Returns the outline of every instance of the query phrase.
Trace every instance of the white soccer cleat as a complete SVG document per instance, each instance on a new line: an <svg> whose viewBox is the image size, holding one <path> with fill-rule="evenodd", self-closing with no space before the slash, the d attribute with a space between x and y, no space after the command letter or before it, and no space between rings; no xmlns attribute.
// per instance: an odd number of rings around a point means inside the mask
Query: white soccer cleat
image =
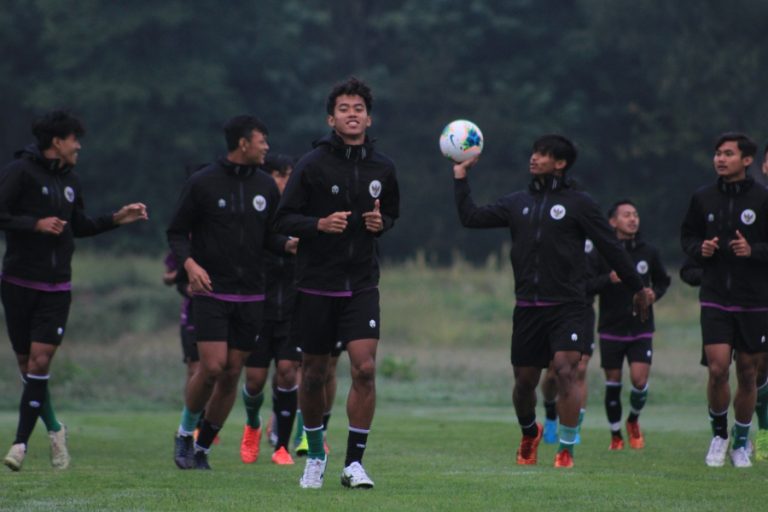
<svg viewBox="0 0 768 512"><path fill-rule="evenodd" d="M304 472L300 480L300 487L306 489L318 489L322 487L323 483L323 478L327 463L327 457L323 459L308 458L306 462Z"/></svg>
<svg viewBox="0 0 768 512"><path fill-rule="evenodd" d="M50 440L50 453L51 465L56 469L64 470L68 468L71 460L67 447L67 427L61 422L61 429L57 432L49 431L48 433Z"/></svg>
<svg viewBox="0 0 768 512"><path fill-rule="evenodd" d="M26 451L26 447L24 443L13 444L3 462L8 468L14 471L19 471L21 468L25 457Z"/></svg>
<svg viewBox="0 0 768 512"><path fill-rule="evenodd" d="M746 446L740 448L731 450L731 460L734 467L739 468L747 468L752 466L750 459L750 454Z"/></svg>
<svg viewBox="0 0 768 512"><path fill-rule="evenodd" d="M722 467L725 463L726 456L728 451L728 440L716 435L712 440L707 454L705 460L708 467Z"/></svg>
<svg viewBox="0 0 768 512"><path fill-rule="evenodd" d="M374 483L366 473L362 465L358 462L352 462L350 465L344 468L341 477L341 482L343 486L351 488L369 489L374 487Z"/></svg>

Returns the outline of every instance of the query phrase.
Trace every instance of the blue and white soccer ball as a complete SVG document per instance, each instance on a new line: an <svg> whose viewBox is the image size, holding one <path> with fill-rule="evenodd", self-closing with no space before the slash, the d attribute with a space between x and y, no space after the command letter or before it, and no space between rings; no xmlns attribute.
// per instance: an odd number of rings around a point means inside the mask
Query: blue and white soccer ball
<svg viewBox="0 0 768 512"><path fill-rule="evenodd" d="M470 159L478 155L482 152L484 140L482 133L476 124L467 120L460 119L453 121L446 126L442 132L439 143L442 154L453 161L462 162Z"/></svg>

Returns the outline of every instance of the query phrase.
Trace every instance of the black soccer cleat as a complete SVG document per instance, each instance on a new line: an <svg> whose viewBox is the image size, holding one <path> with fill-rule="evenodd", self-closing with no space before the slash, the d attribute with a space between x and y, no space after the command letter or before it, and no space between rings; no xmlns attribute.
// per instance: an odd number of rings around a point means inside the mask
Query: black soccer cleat
<svg viewBox="0 0 768 512"><path fill-rule="evenodd" d="M178 468L183 469L191 469L195 467L194 454L194 441L193 436L182 436L177 434L175 437L174 461Z"/></svg>
<svg viewBox="0 0 768 512"><path fill-rule="evenodd" d="M195 451L193 458L193 464L192 469L205 470L211 470L211 467L208 462L208 454L201 450L197 450L199 451Z"/></svg>

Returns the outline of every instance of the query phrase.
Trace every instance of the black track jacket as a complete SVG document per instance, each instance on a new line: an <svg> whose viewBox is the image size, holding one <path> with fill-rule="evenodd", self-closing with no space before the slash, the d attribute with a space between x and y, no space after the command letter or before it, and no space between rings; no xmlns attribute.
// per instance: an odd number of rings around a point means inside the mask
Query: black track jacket
<svg viewBox="0 0 768 512"><path fill-rule="evenodd" d="M279 200L279 192L272 178L255 167L237 165L222 158L192 175L187 181L182 191L172 220L167 230L168 242L180 266L190 257L208 273L212 281L214 293L246 295L263 294L265 290L263 251L266 247L276 253L283 253L286 238L272 233L270 229Z"/></svg>
<svg viewBox="0 0 768 512"><path fill-rule="evenodd" d="M768 191L748 176L744 181L728 183L720 179L714 184L700 188L693 195L681 229L681 243L684 252L702 266L703 272L699 297L702 302L712 302L726 306L768 306ZM736 230L740 231L751 246L751 257L737 257L728 245L730 241L736 238ZM703 240L719 237L719 248L710 259L701 256L701 247Z"/></svg>
<svg viewBox="0 0 768 512"><path fill-rule="evenodd" d="M399 214L399 191L394 163L374 149L372 142L368 140L361 146L346 146L336 133L331 134L314 143L314 149L300 160L288 182L277 213L276 225L279 232L299 237L296 272L299 287L325 291L357 291L378 285L379 273L377 235L366 230L362 214L373 210L375 200L379 199L385 231L391 229ZM317 226L319 219L338 211L351 211L346 230L340 234L329 234L318 231Z"/></svg>
<svg viewBox="0 0 768 512"><path fill-rule="evenodd" d="M473 202L467 179L455 179L455 200L462 225L471 228L486 228L509 227L512 243L510 254L515 280L515 292L518 300L562 303L587 301L586 290L587 268L585 250L585 239L589 238L634 293L641 290L643 285L628 255L619 242L596 204L587 194L573 190L563 178L550 175L533 180L528 190L515 192L501 198L495 204L479 207Z"/></svg>
<svg viewBox="0 0 768 512"><path fill-rule="evenodd" d="M594 253L589 256L589 264L594 267L594 277L587 281L587 292L596 294L600 296L598 332L620 336L630 336L654 331L653 308L649 308L647 322L641 322L639 316L633 315L633 292L623 283L612 283L609 276L612 269L600 255ZM622 243L632 259L645 287L653 288L657 302L666 292L671 282L670 277L662 263L657 250L652 246L641 239L626 240Z"/></svg>
<svg viewBox="0 0 768 512"><path fill-rule="evenodd" d="M71 260L75 249L74 238L92 236L116 228L111 214L93 218L86 216L78 175L68 166L59 167L59 161L46 159L36 145L32 144L15 153L15 159L0 171L0 228L6 232L6 251L3 261L3 274L10 276L43 283L63 283L71 281ZM54 216L68 222L59 236L34 231L38 219Z"/></svg>

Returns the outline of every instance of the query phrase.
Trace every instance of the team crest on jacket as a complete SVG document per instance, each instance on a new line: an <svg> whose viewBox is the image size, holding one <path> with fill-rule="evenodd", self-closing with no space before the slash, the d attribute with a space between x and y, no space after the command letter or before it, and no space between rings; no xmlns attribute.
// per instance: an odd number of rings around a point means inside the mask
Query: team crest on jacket
<svg viewBox="0 0 768 512"><path fill-rule="evenodd" d="M64 194L65 198L68 202L73 203L75 198L75 193L72 187L68 186L64 188Z"/></svg>
<svg viewBox="0 0 768 512"><path fill-rule="evenodd" d="M337 195L339 193L340 189L338 185L333 185L331 188L331 192L333 195Z"/></svg>
<svg viewBox="0 0 768 512"><path fill-rule="evenodd" d="M372 198L377 198L381 195L382 186L381 182L378 180L374 180L370 183L369 188L369 192Z"/></svg>
<svg viewBox="0 0 768 512"><path fill-rule="evenodd" d="M257 211L261 212L265 210L267 206L267 202L264 196L263 196L259 194L254 197L253 201L253 205L254 207Z"/></svg>
<svg viewBox="0 0 768 512"><path fill-rule="evenodd" d="M555 220L559 220L563 218L566 214L566 209L563 205L557 204L550 209L550 216Z"/></svg>
<svg viewBox="0 0 768 512"><path fill-rule="evenodd" d="M585 239L585 247L584 249L586 254L590 254L593 250L594 246L593 242L589 239Z"/></svg>
<svg viewBox="0 0 768 512"><path fill-rule="evenodd" d="M750 225L754 223L756 219L756 213L751 209L745 209L741 214L740 218L742 223L746 225Z"/></svg>
<svg viewBox="0 0 768 512"><path fill-rule="evenodd" d="M642 260L637 263L636 268L637 272L642 275L644 275L648 272L649 268L648 263L644 260Z"/></svg>
<svg viewBox="0 0 768 512"><path fill-rule="evenodd" d="M43 186L41 190L41 193L44 195L49 195L49 190L47 186Z"/></svg>
<svg viewBox="0 0 768 512"><path fill-rule="evenodd" d="M522 215L526 215L528 214L530 210L528 206L525 206L522 211Z"/></svg>
<svg viewBox="0 0 768 512"><path fill-rule="evenodd" d="M709 213L707 217L707 221L710 222L714 222L715 217L713 213Z"/></svg>
<svg viewBox="0 0 768 512"><path fill-rule="evenodd" d="M223 209L224 208L226 207L226 203L225 199L221 198L218 201L218 207Z"/></svg>

